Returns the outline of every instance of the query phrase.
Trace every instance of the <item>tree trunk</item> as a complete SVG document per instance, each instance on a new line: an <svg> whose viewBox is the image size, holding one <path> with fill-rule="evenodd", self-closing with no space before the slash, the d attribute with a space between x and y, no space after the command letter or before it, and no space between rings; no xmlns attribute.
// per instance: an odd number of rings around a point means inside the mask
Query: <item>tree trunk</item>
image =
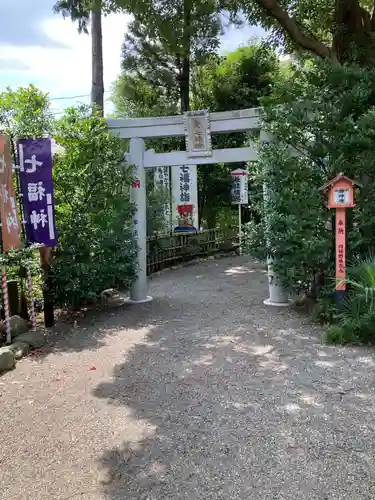
<svg viewBox="0 0 375 500"><path fill-rule="evenodd" d="M190 104L190 91L189 87L190 73L190 62L189 57L185 57L183 61L182 70L180 92L181 90L181 114L189 110Z"/></svg>
<svg viewBox="0 0 375 500"><path fill-rule="evenodd" d="M329 47L304 30L279 0L254 0L269 16L278 21L281 27L289 36L296 46L312 53L323 59L331 58L342 63L355 62L362 66L375 65L375 5L371 14L361 6L359 0L335 0L334 15L334 26L332 47Z"/></svg>
<svg viewBox="0 0 375 500"><path fill-rule="evenodd" d="M92 11L91 18L92 55L92 80L91 103L97 105L101 112L102 116L104 115L104 86L103 67L102 24L101 1L97 8Z"/></svg>
<svg viewBox="0 0 375 500"><path fill-rule="evenodd" d="M183 48L183 52L182 69L180 77L180 88L181 110L181 114L189 110L190 104L190 61L191 27L191 0L184 0L184 13L183 11L184 21Z"/></svg>
<svg viewBox="0 0 375 500"><path fill-rule="evenodd" d="M206 211L205 216L207 223L207 229L215 229L216 227L218 211L216 207L206 207Z"/></svg>
<svg viewBox="0 0 375 500"><path fill-rule="evenodd" d="M281 4L278 0L254 0L265 12L278 21L280 25L290 37L296 45L301 48L309 51L324 59L335 57L330 48L309 34L305 33L304 32L295 20Z"/></svg>
<svg viewBox="0 0 375 500"><path fill-rule="evenodd" d="M335 30L333 36L333 49L336 55L337 59L340 63L351 62L356 62L361 65L365 66L374 64L375 60L374 27L374 22L369 13L361 7L358 0L336 0L335 5L335 14L334 18Z"/></svg>

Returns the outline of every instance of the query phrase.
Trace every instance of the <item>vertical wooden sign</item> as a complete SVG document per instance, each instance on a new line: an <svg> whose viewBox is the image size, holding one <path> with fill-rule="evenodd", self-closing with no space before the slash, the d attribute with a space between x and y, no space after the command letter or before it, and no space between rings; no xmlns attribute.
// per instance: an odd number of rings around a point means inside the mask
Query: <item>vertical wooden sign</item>
<svg viewBox="0 0 375 500"><path fill-rule="evenodd" d="M354 187L360 185L341 173L322 187L323 190L328 190L328 208L336 210L335 244L336 254L335 258L336 262L336 290L338 303L341 301L346 289L346 214L346 210L355 206L354 199Z"/></svg>

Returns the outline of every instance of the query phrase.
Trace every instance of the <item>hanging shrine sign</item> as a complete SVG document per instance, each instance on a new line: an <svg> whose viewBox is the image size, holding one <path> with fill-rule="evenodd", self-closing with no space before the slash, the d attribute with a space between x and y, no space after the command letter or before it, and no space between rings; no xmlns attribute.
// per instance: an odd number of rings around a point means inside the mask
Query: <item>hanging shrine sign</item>
<svg viewBox="0 0 375 500"><path fill-rule="evenodd" d="M26 229L27 242L39 244L48 247L55 247L57 244L57 239L55 223L52 169L52 155L51 140L46 138L38 139L20 139L17 144L18 148L19 170L23 206Z"/></svg>
<svg viewBox="0 0 375 500"><path fill-rule="evenodd" d="M184 113L184 124L186 148L188 158L208 157L213 155L212 148L210 120L209 110L199 110L197 111L189 111Z"/></svg>
<svg viewBox="0 0 375 500"><path fill-rule="evenodd" d="M345 294L346 286L346 210L355 206L354 199L354 187L361 185L347 177L342 172L333 179L321 188L328 191L328 208L336 210L335 244L336 252L336 292L341 295Z"/></svg>

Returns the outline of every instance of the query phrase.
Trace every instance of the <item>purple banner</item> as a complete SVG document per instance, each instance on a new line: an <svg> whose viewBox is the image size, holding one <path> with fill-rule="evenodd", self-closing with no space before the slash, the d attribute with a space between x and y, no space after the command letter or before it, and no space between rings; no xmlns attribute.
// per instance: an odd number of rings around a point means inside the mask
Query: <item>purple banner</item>
<svg viewBox="0 0 375 500"><path fill-rule="evenodd" d="M50 139L22 139L17 142L19 165L20 179L24 217L26 224L26 234L28 243L38 243L50 247L57 246L57 239L54 212L53 184L52 173L52 158L51 143Z"/></svg>

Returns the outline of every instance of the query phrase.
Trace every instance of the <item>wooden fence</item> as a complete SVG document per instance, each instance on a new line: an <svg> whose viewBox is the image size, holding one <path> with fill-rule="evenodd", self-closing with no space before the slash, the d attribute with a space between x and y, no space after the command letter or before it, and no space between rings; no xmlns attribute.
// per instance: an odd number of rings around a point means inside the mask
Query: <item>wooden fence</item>
<svg viewBox="0 0 375 500"><path fill-rule="evenodd" d="M155 236L148 238L147 245L147 271L148 275L152 274L166 268L168 268L199 257L213 255L219 252L226 252L235 250L238 246L238 236L236 231L232 230L211 229L198 232L182 232L164 236Z"/></svg>

